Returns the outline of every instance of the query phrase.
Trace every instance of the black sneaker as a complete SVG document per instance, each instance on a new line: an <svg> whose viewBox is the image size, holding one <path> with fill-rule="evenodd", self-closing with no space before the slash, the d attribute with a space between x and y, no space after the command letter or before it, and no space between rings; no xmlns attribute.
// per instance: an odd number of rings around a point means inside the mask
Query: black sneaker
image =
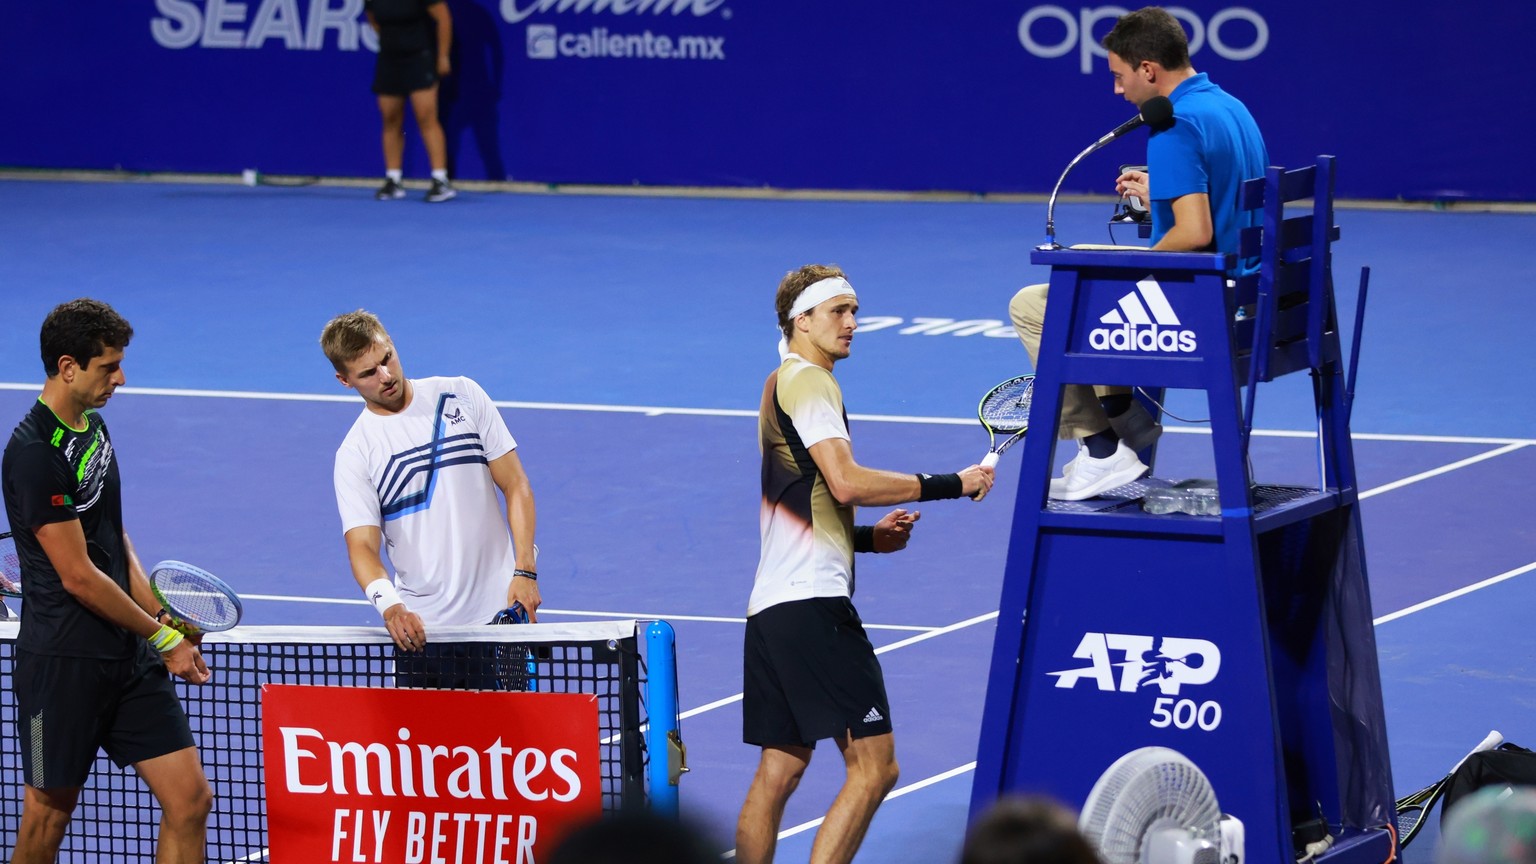
<svg viewBox="0 0 1536 864"><path fill-rule="evenodd" d="M386 178L385 182L376 193L375 198L380 201L400 199L404 197L406 193L401 184L390 178Z"/></svg>
<svg viewBox="0 0 1536 864"><path fill-rule="evenodd" d="M434 179L428 192L425 199L428 203L437 203L444 202L456 197L457 193L449 182Z"/></svg>

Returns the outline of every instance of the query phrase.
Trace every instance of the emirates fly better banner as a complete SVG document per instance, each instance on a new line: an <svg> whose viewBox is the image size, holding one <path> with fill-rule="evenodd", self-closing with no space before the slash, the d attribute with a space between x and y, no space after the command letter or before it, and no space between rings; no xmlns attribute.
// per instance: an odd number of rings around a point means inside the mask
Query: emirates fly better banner
<svg viewBox="0 0 1536 864"><path fill-rule="evenodd" d="M583 694L503 693L283 685L263 687L263 739L271 861L279 862L372 862L376 864L534 864L545 859L568 825L601 815L598 706L595 697Z"/></svg>

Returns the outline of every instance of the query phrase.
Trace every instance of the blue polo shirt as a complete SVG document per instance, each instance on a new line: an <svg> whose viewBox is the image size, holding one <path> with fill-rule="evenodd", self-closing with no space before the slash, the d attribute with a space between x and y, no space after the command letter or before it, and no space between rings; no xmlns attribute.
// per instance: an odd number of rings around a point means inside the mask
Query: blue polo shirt
<svg viewBox="0 0 1536 864"><path fill-rule="evenodd" d="M1261 224L1262 212L1240 210L1241 183L1264 175L1268 162L1267 150L1257 125L1247 108L1201 73L1182 81L1169 97L1174 107L1174 122L1169 128L1151 133L1148 149L1153 244L1157 244L1174 224L1172 201L1187 194L1203 193L1209 196L1214 232L1214 252L1237 253L1240 229ZM1258 257L1240 260L1229 275L1236 277L1258 271Z"/></svg>

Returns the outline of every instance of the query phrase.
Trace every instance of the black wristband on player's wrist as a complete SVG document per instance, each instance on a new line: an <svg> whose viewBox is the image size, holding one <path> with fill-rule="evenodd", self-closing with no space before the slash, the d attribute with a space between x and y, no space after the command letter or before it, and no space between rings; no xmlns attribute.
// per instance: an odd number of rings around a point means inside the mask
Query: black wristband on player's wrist
<svg viewBox="0 0 1536 864"><path fill-rule="evenodd" d="M916 475L920 485L919 501L924 501L959 498L963 495L963 482L957 473L936 475L920 474Z"/></svg>
<svg viewBox="0 0 1536 864"><path fill-rule="evenodd" d="M863 525L854 527L853 536L853 550L857 553L865 553L874 552L874 526Z"/></svg>
<svg viewBox="0 0 1536 864"><path fill-rule="evenodd" d="M522 569L514 569L514 578L521 577L534 581L538 579L536 572Z"/></svg>

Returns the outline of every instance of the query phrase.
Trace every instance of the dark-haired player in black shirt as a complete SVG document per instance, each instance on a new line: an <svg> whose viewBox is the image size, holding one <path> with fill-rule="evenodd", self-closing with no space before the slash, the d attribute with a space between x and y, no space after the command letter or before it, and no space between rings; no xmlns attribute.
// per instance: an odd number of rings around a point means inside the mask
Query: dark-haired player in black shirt
<svg viewBox="0 0 1536 864"><path fill-rule="evenodd" d="M378 200L393 200L406 195L401 185L403 166L405 101L409 99L431 165L432 183L425 199L430 203L446 201L457 195L447 176L446 140L438 116L439 81L451 72L450 53L453 26L447 4L441 0L364 0L367 17L378 36L379 48L373 85L383 125L382 140L387 179L375 195Z"/></svg>
<svg viewBox="0 0 1536 864"><path fill-rule="evenodd" d="M120 766L132 765L162 806L157 862L203 862L211 792L168 672L200 685L210 677L197 646L157 619L158 605L123 527L119 473L110 435L98 412L124 382L122 358L133 332L128 323L105 303L84 298L57 306L47 317L41 329L41 356L48 375L39 399L12 434L0 465L4 505L20 559L25 592L13 674L26 795L12 863L53 862L98 749L103 749Z"/></svg>

